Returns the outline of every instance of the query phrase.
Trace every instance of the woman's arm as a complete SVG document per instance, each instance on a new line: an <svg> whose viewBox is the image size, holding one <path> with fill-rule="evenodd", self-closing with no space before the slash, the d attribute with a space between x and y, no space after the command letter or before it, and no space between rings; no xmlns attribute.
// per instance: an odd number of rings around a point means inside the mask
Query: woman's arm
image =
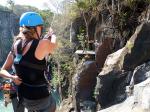
<svg viewBox="0 0 150 112"><path fill-rule="evenodd" d="M45 46L44 46L46 50L46 55L51 54L52 54L54 50L56 47L56 35L54 33L52 28L50 26L48 33L47 33L42 41L41 40L41 44L42 42L43 41L44 44L42 45L47 45Z"/></svg>
<svg viewBox="0 0 150 112"><path fill-rule="evenodd" d="M53 32L51 28L50 29L48 33L44 38L45 39L40 40L40 41L35 53L36 59L37 57L40 61L41 60L46 56L53 53L55 48L56 48L57 45L56 40L56 36Z"/></svg>
<svg viewBox="0 0 150 112"><path fill-rule="evenodd" d="M6 69L7 70L11 69L13 62L13 55L11 51L10 51L8 55L4 64L3 63L2 69Z"/></svg>
<svg viewBox="0 0 150 112"><path fill-rule="evenodd" d="M8 55L6 60L0 71L0 77L9 78L7 79L12 79L15 83L16 85L20 85L22 83L20 78L16 75L11 75L7 70L11 69L11 68L13 64L13 54L10 52Z"/></svg>
<svg viewBox="0 0 150 112"><path fill-rule="evenodd" d="M13 56L11 52L9 52L9 53L6 60L1 69L0 74L1 77L12 79L13 78L11 74L8 74L10 73L6 71L10 69L11 69L13 62Z"/></svg>

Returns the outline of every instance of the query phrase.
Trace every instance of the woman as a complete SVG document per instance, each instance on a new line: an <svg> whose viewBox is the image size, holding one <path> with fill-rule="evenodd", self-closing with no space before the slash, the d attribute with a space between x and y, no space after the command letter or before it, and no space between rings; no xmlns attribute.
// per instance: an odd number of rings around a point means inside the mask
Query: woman
<svg viewBox="0 0 150 112"><path fill-rule="evenodd" d="M35 12L27 12L23 14L22 15L20 19L20 25L22 33L19 36L14 43L11 51L8 55L7 59L4 65L6 66L1 69L0 74L1 76L12 79L18 87L18 94L20 101L22 101L24 106L28 109L29 112L37 111L40 112L54 112L56 107L55 102L49 92L48 84L45 78L44 73L44 72L46 68L46 62L45 57L48 55L53 53L53 51L56 47L56 37L53 32L51 28L50 27L48 34L43 38L45 39L40 39L42 32L43 26L42 28L43 22L43 20L39 14ZM11 75L8 73L6 68L8 68L13 65L14 65L16 75Z"/></svg>

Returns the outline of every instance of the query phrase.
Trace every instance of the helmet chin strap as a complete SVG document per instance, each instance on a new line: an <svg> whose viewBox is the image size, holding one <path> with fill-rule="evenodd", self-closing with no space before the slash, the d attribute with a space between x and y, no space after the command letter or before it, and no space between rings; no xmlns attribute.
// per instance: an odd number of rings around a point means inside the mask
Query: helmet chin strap
<svg viewBox="0 0 150 112"><path fill-rule="evenodd" d="M36 36L37 34L39 41L41 36L42 35L42 31L41 30L41 35L38 34L36 26L34 29L36 33Z"/></svg>

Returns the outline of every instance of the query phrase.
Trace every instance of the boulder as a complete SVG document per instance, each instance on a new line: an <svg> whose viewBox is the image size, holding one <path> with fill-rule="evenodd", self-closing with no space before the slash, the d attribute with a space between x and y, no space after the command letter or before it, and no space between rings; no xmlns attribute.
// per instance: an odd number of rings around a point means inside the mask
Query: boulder
<svg viewBox="0 0 150 112"><path fill-rule="evenodd" d="M122 102L125 98L125 88L128 84L132 75L132 73L135 68L136 67L141 64L148 61L150 58L150 43L149 45L150 37L149 39L150 31L150 22L149 22L141 24L139 27L138 26L135 32L123 48L112 54L108 55L102 70L99 74L97 78L97 82L95 91L96 91L98 101L102 107L103 108L104 108L115 103L115 98L117 98L117 93L113 91L118 91L117 88L121 88L118 86L123 85L121 90L124 94L124 97L122 98ZM124 81L129 80L126 82Z"/></svg>
<svg viewBox="0 0 150 112"><path fill-rule="evenodd" d="M84 102L85 101L95 101L94 96L93 98L94 93L94 89L96 84L96 77L98 73L95 61L87 61L83 62L78 68L78 72L75 75L73 79L73 91L75 103L76 111L79 111L81 107L80 108L80 103Z"/></svg>
<svg viewBox="0 0 150 112"><path fill-rule="evenodd" d="M97 112L150 112L150 78L148 78L148 79L134 86L134 91L133 95L127 98L123 103L115 105L106 109L99 111Z"/></svg>
<svg viewBox="0 0 150 112"><path fill-rule="evenodd" d="M100 44L99 42L99 45L96 49L96 62L99 69L100 70L101 70L103 66L108 55L112 53L113 51L113 39L111 38L108 38L104 39L104 41Z"/></svg>
<svg viewBox="0 0 150 112"><path fill-rule="evenodd" d="M134 34L129 40L129 42L128 40L129 44L125 46L129 48L131 47L130 51L132 52L126 54L124 58L123 69L126 70L132 70L139 65L150 60L150 37L149 39L150 31L150 22L146 22L146 23L141 24L136 30Z"/></svg>

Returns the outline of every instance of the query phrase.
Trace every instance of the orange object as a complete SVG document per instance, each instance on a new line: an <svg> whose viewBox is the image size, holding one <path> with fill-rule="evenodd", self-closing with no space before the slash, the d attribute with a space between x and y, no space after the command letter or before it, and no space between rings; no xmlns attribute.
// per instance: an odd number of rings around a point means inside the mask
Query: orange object
<svg viewBox="0 0 150 112"><path fill-rule="evenodd" d="M11 84L4 84L3 89L4 90L11 90Z"/></svg>

